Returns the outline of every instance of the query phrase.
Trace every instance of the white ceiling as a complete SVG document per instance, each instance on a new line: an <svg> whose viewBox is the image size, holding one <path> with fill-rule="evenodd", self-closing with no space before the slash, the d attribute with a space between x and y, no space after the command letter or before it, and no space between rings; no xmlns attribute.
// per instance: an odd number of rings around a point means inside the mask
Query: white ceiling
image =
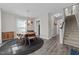
<svg viewBox="0 0 79 59"><path fill-rule="evenodd" d="M42 15L48 14L49 12L52 12L53 14L58 13L63 11L63 8L73 5L73 3L41 3L41 4L40 3L0 3L0 8L2 8L2 10L9 12L10 13L16 14L21 16L27 16L28 14L35 17L40 17ZM28 10L29 10L29 11ZM27 11L28 11L28 12ZM29 13L28 12L29 12Z"/></svg>

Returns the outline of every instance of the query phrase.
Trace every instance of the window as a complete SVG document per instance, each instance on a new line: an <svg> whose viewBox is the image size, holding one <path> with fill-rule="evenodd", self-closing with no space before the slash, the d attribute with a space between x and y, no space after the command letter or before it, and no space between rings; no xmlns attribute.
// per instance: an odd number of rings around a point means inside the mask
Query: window
<svg viewBox="0 0 79 59"><path fill-rule="evenodd" d="M22 19L18 19L17 22L17 31L21 32L25 32L26 30L26 23L25 25L26 20Z"/></svg>

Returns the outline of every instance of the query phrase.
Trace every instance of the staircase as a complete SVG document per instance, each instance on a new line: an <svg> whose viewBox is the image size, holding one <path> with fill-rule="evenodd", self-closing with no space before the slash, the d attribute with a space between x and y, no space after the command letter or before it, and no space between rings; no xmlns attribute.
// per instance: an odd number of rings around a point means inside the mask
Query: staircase
<svg viewBox="0 0 79 59"><path fill-rule="evenodd" d="M68 45L79 48L79 30L77 22L75 15L69 15L71 16L67 16L65 19L65 29L64 40L64 44Z"/></svg>

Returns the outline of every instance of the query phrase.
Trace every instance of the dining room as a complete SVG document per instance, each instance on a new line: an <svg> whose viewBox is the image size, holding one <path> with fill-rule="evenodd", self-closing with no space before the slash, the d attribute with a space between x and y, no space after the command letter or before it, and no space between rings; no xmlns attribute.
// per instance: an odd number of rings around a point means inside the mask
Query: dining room
<svg viewBox="0 0 79 59"><path fill-rule="evenodd" d="M40 33L39 29L40 30L39 26L40 28L39 24L40 26L40 21L39 23L40 20L34 17L25 17L14 14L7 12L6 12L3 10L1 10L1 17L2 15L1 20L1 24L2 28L1 26L2 32L1 30L2 34L1 32L2 36L2 41L0 51L1 51L0 54L28 54L33 52L38 49L41 48L44 42L43 41L40 37L39 33ZM24 51L28 51L26 52L24 53Z"/></svg>

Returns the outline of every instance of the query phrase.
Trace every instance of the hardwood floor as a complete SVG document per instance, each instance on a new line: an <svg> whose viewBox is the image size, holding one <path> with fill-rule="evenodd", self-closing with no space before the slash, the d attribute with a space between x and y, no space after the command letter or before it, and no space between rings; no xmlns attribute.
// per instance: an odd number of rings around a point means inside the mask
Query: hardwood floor
<svg viewBox="0 0 79 59"><path fill-rule="evenodd" d="M67 51L65 45L63 45L59 44L58 36L54 37L52 39L48 40L44 39L44 45L38 50L28 55L63 55L67 54Z"/></svg>

